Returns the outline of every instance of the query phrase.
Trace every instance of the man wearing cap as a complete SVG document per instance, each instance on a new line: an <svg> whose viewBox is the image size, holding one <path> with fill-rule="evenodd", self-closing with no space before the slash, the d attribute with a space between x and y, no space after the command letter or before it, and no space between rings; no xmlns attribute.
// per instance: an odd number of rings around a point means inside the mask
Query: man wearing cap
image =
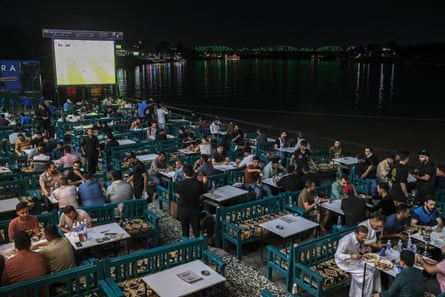
<svg viewBox="0 0 445 297"><path fill-rule="evenodd" d="M413 176L416 178L417 200L420 202L424 202L426 196L430 195L434 195L435 177L435 167L434 163L430 159L430 153L426 150L421 150L418 154L421 167L414 170L415 175Z"/></svg>

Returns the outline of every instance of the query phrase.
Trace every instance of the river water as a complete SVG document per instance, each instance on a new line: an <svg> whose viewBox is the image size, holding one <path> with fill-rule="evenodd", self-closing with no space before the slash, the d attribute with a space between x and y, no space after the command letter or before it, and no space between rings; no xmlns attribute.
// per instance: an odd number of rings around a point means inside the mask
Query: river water
<svg viewBox="0 0 445 297"><path fill-rule="evenodd" d="M214 60L202 60L177 63L147 64L117 69L117 88L119 95L127 97L151 98L175 106L196 111L231 117L290 130L302 131L305 136L322 146L329 145L333 138L339 137L352 152L362 151L361 145L371 145L381 151L392 150L407 150L414 154L419 150L425 148L431 151L433 159L445 160L445 142L442 137L445 126L445 109L441 107L445 92L445 68L431 68L384 63L346 63L338 61L307 60L247 59L236 61Z"/></svg>

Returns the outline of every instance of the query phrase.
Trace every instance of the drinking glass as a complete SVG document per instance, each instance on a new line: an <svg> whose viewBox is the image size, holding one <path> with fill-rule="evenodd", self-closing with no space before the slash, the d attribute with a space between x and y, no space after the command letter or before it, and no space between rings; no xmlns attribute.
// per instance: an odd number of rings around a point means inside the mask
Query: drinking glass
<svg viewBox="0 0 445 297"><path fill-rule="evenodd" d="M432 242L431 241L431 236L432 228L430 227L425 227L425 229L423 231L423 238L425 247L424 248L423 256L426 257L430 257L430 253L428 251L428 243Z"/></svg>

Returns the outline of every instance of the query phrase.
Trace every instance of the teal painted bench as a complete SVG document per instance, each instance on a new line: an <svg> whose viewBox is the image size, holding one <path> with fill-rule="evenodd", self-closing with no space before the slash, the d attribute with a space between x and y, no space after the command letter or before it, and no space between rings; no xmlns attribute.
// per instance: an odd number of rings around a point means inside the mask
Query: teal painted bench
<svg viewBox="0 0 445 297"><path fill-rule="evenodd" d="M334 260L334 256L340 239L345 233L332 233L311 241L305 242L293 248L293 281L297 286L300 293L304 291L308 293L312 296L320 297L325 296L331 296L333 292L341 288L350 286L351 280L351 275L338 268Z"/></svg>
<svg viewBox="0 0 445 297"><path fill-rule="evenodd" d="M132 291L137 290L137 293L145 296L146 293L152 291L142 282L142 277L172 267L199 259L211 267L219 273L224 275L226 263L207 249L207 237L201 237L192 239L184 237L182 241L147 250L138 251L131 254L108 259L100 260L105 262L104 267L104 275L109 286L113 288L115 294L120 295L131 287Z"/></svg>
<svg viewBox="0 0 445 297"><path fill-rule="evenodd" d="M262 222L277 218L291 212L286 209L287 196L281 195L266 197L260 200L252 201L231 206L222 208L217 208L217 229L218 227L218 220L220 220L222 244L222 248L226 250L229 242L235 245L237 258L242 259L242 249L243 245L253 242L260 241L272 235L274 235L258 225Z"/></svg>
<svg viewBox="0 0 445 297"><path fill-rule="evenodd" d="M139 240L143 240L144 246L147 247L146 243L149 238L152 238L154 247L158 245L159 237L159 219L157 215L148 209L147 201L143 199L136 199L132 200L127 200L122 202L110 203L106 203L101 205L80 208L90 213L95 213L92 217L93 225L98 225L119 222L126 231L130 234L133 239ZM123 203L123 209L122 218L115 218L115 210L120 203ZM140 228L134 228L134 225L140 226Z"/></svg>
<svg viewBox="0 0 445 297"><path fill-rule="evenodd" d="M291 292L293 271L292 272L293 262L293 249L299 245L299 244L294 244L294 247L292 244L287 247L279 249L271 245L267 245L267 276L269 280L272 280L273 272L277 273L281 276L285 278L286 288ZM341 229L334 233L336 236L340 235L341 236L347 233L355 231L356 226L353 227L346 227ZM324 240L324 237L319 237L310 241L320 240ZM329 236L333 234L329 234L325 236ZM300 245L306 243L304 242L300 244Z"/></svg>
<svg viewBox="0 0 445 297"><path fill-rule="evenodd" d="M100 261L95 263L88 263L74 268L25 281L0 287L0 296L16 296L39 297L45 296L52 297L74 297L107 296L111 297L124 296L121 294L116 294L104 279L103 274L104 269Z"/></svg>

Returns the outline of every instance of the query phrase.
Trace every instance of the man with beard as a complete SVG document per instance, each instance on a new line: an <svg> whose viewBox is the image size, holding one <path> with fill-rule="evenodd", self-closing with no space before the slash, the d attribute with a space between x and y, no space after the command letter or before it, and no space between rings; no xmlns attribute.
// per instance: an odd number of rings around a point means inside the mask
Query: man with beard
<svg viewBox="0 0 445 297"><path fill-rule="evenodd" d="M419 160L421 164L420 168L414 170L415 175L413 176L416 178L417 200L422 203L428 195L434 195L435 185L435 172L436 172L434 163L430 159L430 154L427 150L423 150L419 152Z"/></svg>
<svg viewBox="0 0 445 297"><path fill-rule="evenodd" d="M135 154L131 153L128 157L127 159L129 163L132 167L133 168L133 172L131 175L127 180L127 182L131 183L132 181L133 185L133 190L134 196L136 199L141 198L143 197L143 193L147 193L147 189L148 177L144 164L139 160L137 159Z"/></svg>
<svg viewBox="0 0 445 297"><path fill-rule="evenodd" d="M409 172L407 166L410 159L409 152L403 151L398 152L399 157L399 161L395 161L395 165L390 171L389 175L391 183L391 195L396 205L402 203L406 203L408 196L408 178Z"/></svg>
<svg viewBox="0 0 445 297"><path fill-rule="evenodd" d="M437 229L433 230L440 233L443 227L443 222L440 216L436 207L436 202L433 195L426 197L425 201L423 206L420 206L415 209L411 221L411 226L433 226L437 225Z"/></svg>
<svg viewBox="0 0 445 297"><path fill-rule="evenodd" d="M8 235L11 242L13 241L17 233L21 231L25 231L29 236L36 235L41 235L39 227L39 223L37 217L29 214L29 210L27 202L21 201L16 206L16 211L17 217L11 220L8 227Z"/></svg>

